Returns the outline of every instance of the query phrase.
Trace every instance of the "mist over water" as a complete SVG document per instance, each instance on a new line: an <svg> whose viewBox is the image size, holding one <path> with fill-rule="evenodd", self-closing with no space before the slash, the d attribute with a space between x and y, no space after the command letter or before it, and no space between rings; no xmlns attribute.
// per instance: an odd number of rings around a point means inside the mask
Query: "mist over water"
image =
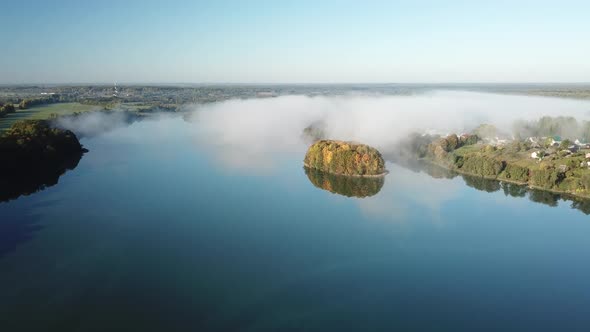
<svg viewBox="0 0 590 332"><path fill-rule="evenodd" d="M195 148L195 153L206 153L223 169L240 173L261 175L276 172L277 168L300 163L310 142L303 134L304 129L311 125L320 125L327 138L355 141L371 145L386 153L396 152L401 146L396 144L410 133L432 131L442 134L470 132L482 123L494 124L501 131L509 134L514 133L515 125L535 121L544 116L571 116L580 121L590 119L590 101L555 98L458 91L437 90L410 95L358 94L314 97L299 95L228 101L209 104L191 105L184 107L183 117L188 123L188 127L175 125L176 121L164 121L181 114L160 114L149 116L139 116L131 112L120 110L93 112L58 118L56 126L71 130L81 137L92 137L123 127L141 119L146 119L154 123L150 136L138 136L131 130L116 131L119 139L140 144L150 144L168 140L186 131ZM530 135L523 126L521 137Z"/></svg>
<svg viewBox="0 0 590 332"><path fill-rule="evenodd" d="M210 148L223 163L229 167L258 169L272 167L272 154L302 151L302 159L306 146L301 134L304 128L314 123L322 123L328 138L357 141L380 148L388 148L412 132L433 130L443 134L468 132L483 123L493 124L503 131L511 134L516 120L532 121L544 116L572 116L582 121L590 117L590 102L578 100L456 91L432 91L421 94L392 96L382 95L362 95L310 97L306 96L286 96L274 98L230 101L205 105L196 105L189 119L194 125L195 142Z"/></svg>
<svg viewBox="0 0 590 332"><path fill-rule="evenodd" d="M305 128L313 124L319 124L328 138L355 141L371 145L379 149L389 149L412 132L432 131L442 134L470 132L479 125L485 123L495 125L499 130L508 134L515 134L515 125L535 121L544 116L571 116L580 121L590 119L590 101L544 97L511 95L458 91L436 90L412 95L356 94L312 97L299 95L229 101L185 107L184 119L192 124L191 136L194 144L213 154L216 160L229 169L251 172L264 173L276 167L277 160L286 155L300 154L302 159L309 142L302 135ZM81 137L90 137L137 121L137 116L130 117L131 113L116 111L96 112L58 119L57 126L71 130ZM162 123L151 139L157 140L159 135L167 135L179 129L171 128L160 120L174 116L166 114L148 117ZM519 128L524 138L531 133Z"/></svg>
<svg viewBox="0 0 590 332"><path fill-rule="evenodd" d="M56 122L58 127L74 131L77 135L85 137L86 136L93 136L110 130L124 126L129 123L129 119L127 113L116 111L112 111L107 113L103 112L89 112L74 116L67 116L58 118Z"/></svg>

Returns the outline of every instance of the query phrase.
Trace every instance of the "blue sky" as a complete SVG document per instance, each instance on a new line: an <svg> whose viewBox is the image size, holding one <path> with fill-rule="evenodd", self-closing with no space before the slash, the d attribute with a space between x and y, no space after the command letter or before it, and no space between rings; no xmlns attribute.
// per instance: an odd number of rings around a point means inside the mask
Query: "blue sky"
<svg viewBox="0 0 590 332"><path fill-rule="evenodd" d="M5 48L0 57L0 83L132 82L195 83L225 82L232 83L293 83L394 82L590 82L590 1L254 1L107 1L21 1L3 2L0 24L0 43Z"/></svg>

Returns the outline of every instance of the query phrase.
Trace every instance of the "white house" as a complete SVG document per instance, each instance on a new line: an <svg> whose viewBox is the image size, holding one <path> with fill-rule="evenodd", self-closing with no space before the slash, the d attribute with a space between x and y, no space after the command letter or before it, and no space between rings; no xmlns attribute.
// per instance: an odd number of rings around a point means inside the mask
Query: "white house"
<svg viewBox="0 0 590 332"><path fill-rule="evenodd" d="M585 141L583 142L578 139L576 139L574 143L576 145L580 147L581 148L589 148L590 144L589 143Z"/></svg>

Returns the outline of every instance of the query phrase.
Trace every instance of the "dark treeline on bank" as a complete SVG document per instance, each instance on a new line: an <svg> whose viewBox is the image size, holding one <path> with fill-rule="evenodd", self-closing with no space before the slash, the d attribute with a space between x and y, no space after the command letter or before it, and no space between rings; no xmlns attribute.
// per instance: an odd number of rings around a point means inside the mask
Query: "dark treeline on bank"
<svg viewBox="0 0 590 332"><path fill-rule="evenodd" d="M69 101L67 97L56 94L52 94L45 96L32 98L28 98L22 99L17 100L19 109L26 109L35 106L39 105L43 105Z"/></svg>
<svg viewBox="0 0 590 332"><path fill-rule="evenodd" d="M5 104L1 103L0 104L0 118L5 116L8 114L16 112L16 109L12 103Z"/></svg>
<svg viewBox="0 0 590 332"><path fill-rule="evenodd" d="M83 148L75 134L71 131L52 127L50 121L40 120L27 120L16 123L0 136L0 201L10 200L26 194L30 194L49 186L55 185L58 181L59 177L67 171L76 167L83 154L87 150Z"/></svg>

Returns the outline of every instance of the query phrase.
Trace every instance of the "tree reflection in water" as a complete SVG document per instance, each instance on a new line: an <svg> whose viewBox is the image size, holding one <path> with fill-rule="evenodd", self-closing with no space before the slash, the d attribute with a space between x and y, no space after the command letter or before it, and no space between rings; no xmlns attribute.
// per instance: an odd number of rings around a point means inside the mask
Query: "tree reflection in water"
<svg viewBox="0 0 590 332"><path fill-rule="evenodd" d="M68 157L62 160L45 163L39 163L0 174L0 209L2 208L1 203L6 201L13 200L23 195L29 195L45 189L57 184L59 179L66 171L74 169L78 164L82 156L82 152ZM38 223L40 217L36 214L17 214L11 213L11 208L7 211L0 211L0 258L10 252L16 249L19 244L26 242L33 238L34 234L43 228Z"/></svg>
<svg viewBox="0 0 590 332"><path fill-rule="evenodd" d="M434 178L440 178L451 179L460 176L464 181L466 185L478 190L488 192L494 192L502 190L506 196L517 197L525 197L534 202L554 207L558 205L560 200L571 202L571 208L576 209L587 215L590 214L590 199L585 199L568 195L535 189L531 189L526 186L501 181L463 174L460 174L432 164L427 162L414 161L412 162L395 162L399 165L417 172L422 172L427 174Z"/></svg>
<svg viewBox="0 0 590 332"><path fill-rule="evenodd" d="M384 176L372 177L356 177L336 175L320 171L312 168L304 167L305 172L312 184L321 189L337 194L348 197L356 197L360 198L369 197L375 195L380 191L384 184Z"/></svg>
<svg viewBox="0 0 590 332"><path fill-rule="evenodd" d="M21 168L8 172L0 173L0 202L16 199L22 195L29 195L57 184L60 176L64 174L67 170L73 170L78 164L82 156L82 153L75 154L57 162L30 165L28 168Z"/></svg>

